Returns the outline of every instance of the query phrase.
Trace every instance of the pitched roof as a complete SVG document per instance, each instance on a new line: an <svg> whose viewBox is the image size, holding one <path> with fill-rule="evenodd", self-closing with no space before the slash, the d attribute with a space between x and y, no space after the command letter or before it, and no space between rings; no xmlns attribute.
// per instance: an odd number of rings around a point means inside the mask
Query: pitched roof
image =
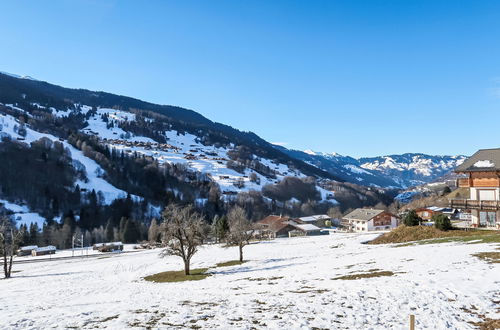
<svg viewBox="0 0 500 330"><path fill-rule="evenodd" d="M500 171L500 148L496 148L492 149L482 149L478 151L460 165L453 170L456 172L461 172L484 171Z"/></svg>
<svg viewBox="0 0 500 330"><path fill-rule="evenodd" d="M314 222L320 220L329 220L330 218L328 215L324 214L320 215L315 215L304 217L298 219L304 222Z"/></svg>
<svg viewBox="0 0 500 330"><path fill-rule="evenodd" d="M290 219L289 217L285 217L273 215L270 215L259 221L257 222L260 224L265 224L269 225L276 222L288 221Z"/></svg>
<svg viewBox="0 0 500 330"><path fill-rule="evenodd" d="M375 217L376 216L386 211L382 210L359 208L353 211L342 218L346 219L351 220L349 219L357 220L368 221Z"/></svg>
<svg viewBox="0 0 500 330"><path fill-rule="evenodd" d="M293 226L303 231L317 231L322 229L314 225L310 224L297 224Z"/></svg>

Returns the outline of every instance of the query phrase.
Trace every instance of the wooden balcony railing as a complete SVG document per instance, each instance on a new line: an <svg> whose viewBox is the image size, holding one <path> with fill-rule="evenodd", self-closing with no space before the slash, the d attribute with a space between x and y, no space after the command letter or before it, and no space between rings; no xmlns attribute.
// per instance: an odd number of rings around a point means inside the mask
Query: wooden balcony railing
<svg viewBox="0 0 500 330"><path fill-rule="evenodd" d="M461 199L453 199L451 200L450 201L450 207L454 208L467 209L471 209L492 210L500 210L500 201L479 200Z"/></svg>

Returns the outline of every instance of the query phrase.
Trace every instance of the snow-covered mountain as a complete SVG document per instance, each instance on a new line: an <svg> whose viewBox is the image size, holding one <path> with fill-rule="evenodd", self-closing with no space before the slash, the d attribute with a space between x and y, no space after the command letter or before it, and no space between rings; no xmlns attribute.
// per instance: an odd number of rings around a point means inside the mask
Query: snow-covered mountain
<svg viewBox="0 0 500 330"><path fill-rule="evenodd" d="M429 155L418 153L407 153L400 155L392 155L357 159L361 167L368 170L376 171L386 176L391 178L398 183L400 187L405 188L411 186L419 185L431 182L448 173L463 162L468 157L463 155L443 156L437 155Z"/></svg>
<svg viewBox="0 0 500 330"><path fill-rule="evenodd" d="M334 153L317 152L310 150L301 151L295 150L290 150L277 146L281 150L296 158L329 172L332 173L346 181L357 183L363 185L373 185L383 187L405 188L432 182L438 178L448 173L454 168L462 163L467 157L462 155L452 156L436 156L417 153L408 153L400 155L392 155L375 157L355 158Z"/></svg>
<svg viewBox="0 0 500 330"><path fill-rule="evenodd" d="M193 203L211 215L222 213L223 206L233 202L243 193L240 203L251 203L260 212L256 217L272 212L275 205L298 204L313 201L324 208L337 203L331 191L325 189L327 182L340 180L335 175L290 156L276 149L269 143L251 132L243 132L224 124L213 122L194 111L173 106L158 105L123 96L80 89L69 89L21 76L0 73L0 159L5 160L0 166L0 207L10 205L10 211L21 218L25 214L37 212L41 219L56 219L77 210L77 216L85 215L87 228L104 224L111 213L116 223L123 216L139 218L145 213L154 213L170 202ZM99 215L91 215L97 204L101 209ZM20 172L25 172L24 178L16 179ZM15 211L11 205L18 205Z"/></svg>

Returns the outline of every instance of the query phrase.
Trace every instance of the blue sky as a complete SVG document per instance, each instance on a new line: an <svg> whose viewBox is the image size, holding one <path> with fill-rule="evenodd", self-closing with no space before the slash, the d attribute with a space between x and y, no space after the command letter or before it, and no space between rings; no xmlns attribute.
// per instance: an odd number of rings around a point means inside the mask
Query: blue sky
<svg viewBox="0 0 500 330"><path fill-rule="evenodd" d="M156 103L177 105L193 109L213 120L225 123L242 130L252 131L269 141L285 143L287 147L362 156L410 152L438 154L470 154L479 148L499 147L500 91L500 1L175 1L41 0L37 1L5 1L0 3L0 70L30 76L65 86L101 90L135 97Z"/></svg>

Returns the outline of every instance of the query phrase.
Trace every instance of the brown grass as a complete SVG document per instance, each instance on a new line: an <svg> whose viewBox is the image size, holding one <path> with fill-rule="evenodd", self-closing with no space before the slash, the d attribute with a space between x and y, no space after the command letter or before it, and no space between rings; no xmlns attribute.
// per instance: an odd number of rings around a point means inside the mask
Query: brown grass
<svg viewBox="0 0 500 330"><path fill-rule="evenodd" d="M478 253L472 254L472 255L487 262L488 263L492 264L495 263L500 263L500 252L480 252L482 253Z"/></svg>
<svg viewBox="0 0 500 330"><path fill-rule="evenodd" d="M377 272L362 273L347 275L341 276L334 278L331 279L334 280L355 280L365 278L371 278L380 277L391 276L395 275L395 273L391 271L375 271Z"/></svg>
<svg viewBox="0 0 500 330"><path fill-rule="evenodd" d="M248 261L239 262L241 261L237 260L233 260L231 261L230 261L219 263L216 264L216 267L226 267L231 266L240 265Z"/></svg>
<svg viewBox="0 0 500 330"><path fill-rule="evenodd" d="M463 239L464 242L479 239L487 239L487 241L495 242L500 242L500 232L496 231L478 230L458 230L460 229L446 231L442 231L430 226L419 226L409 227L402 225L391 231L376 238L367 244L377 244L402 243L443 238L446 240L438 241L431 241L428 243L436 243L454 241L448 238L458 238L458 240Z"/></svg>
<svg viewBox="0 0 500 330"><path fill-rule="evenodd" d="M171 271L163 272L144 277L144 280L158 283L173 282L180 282L184 281L201 280L211 275L206 273L209 268L200 268L198 269L193 269L190 271L191 275L185 275L183 271Z"/></svg>

